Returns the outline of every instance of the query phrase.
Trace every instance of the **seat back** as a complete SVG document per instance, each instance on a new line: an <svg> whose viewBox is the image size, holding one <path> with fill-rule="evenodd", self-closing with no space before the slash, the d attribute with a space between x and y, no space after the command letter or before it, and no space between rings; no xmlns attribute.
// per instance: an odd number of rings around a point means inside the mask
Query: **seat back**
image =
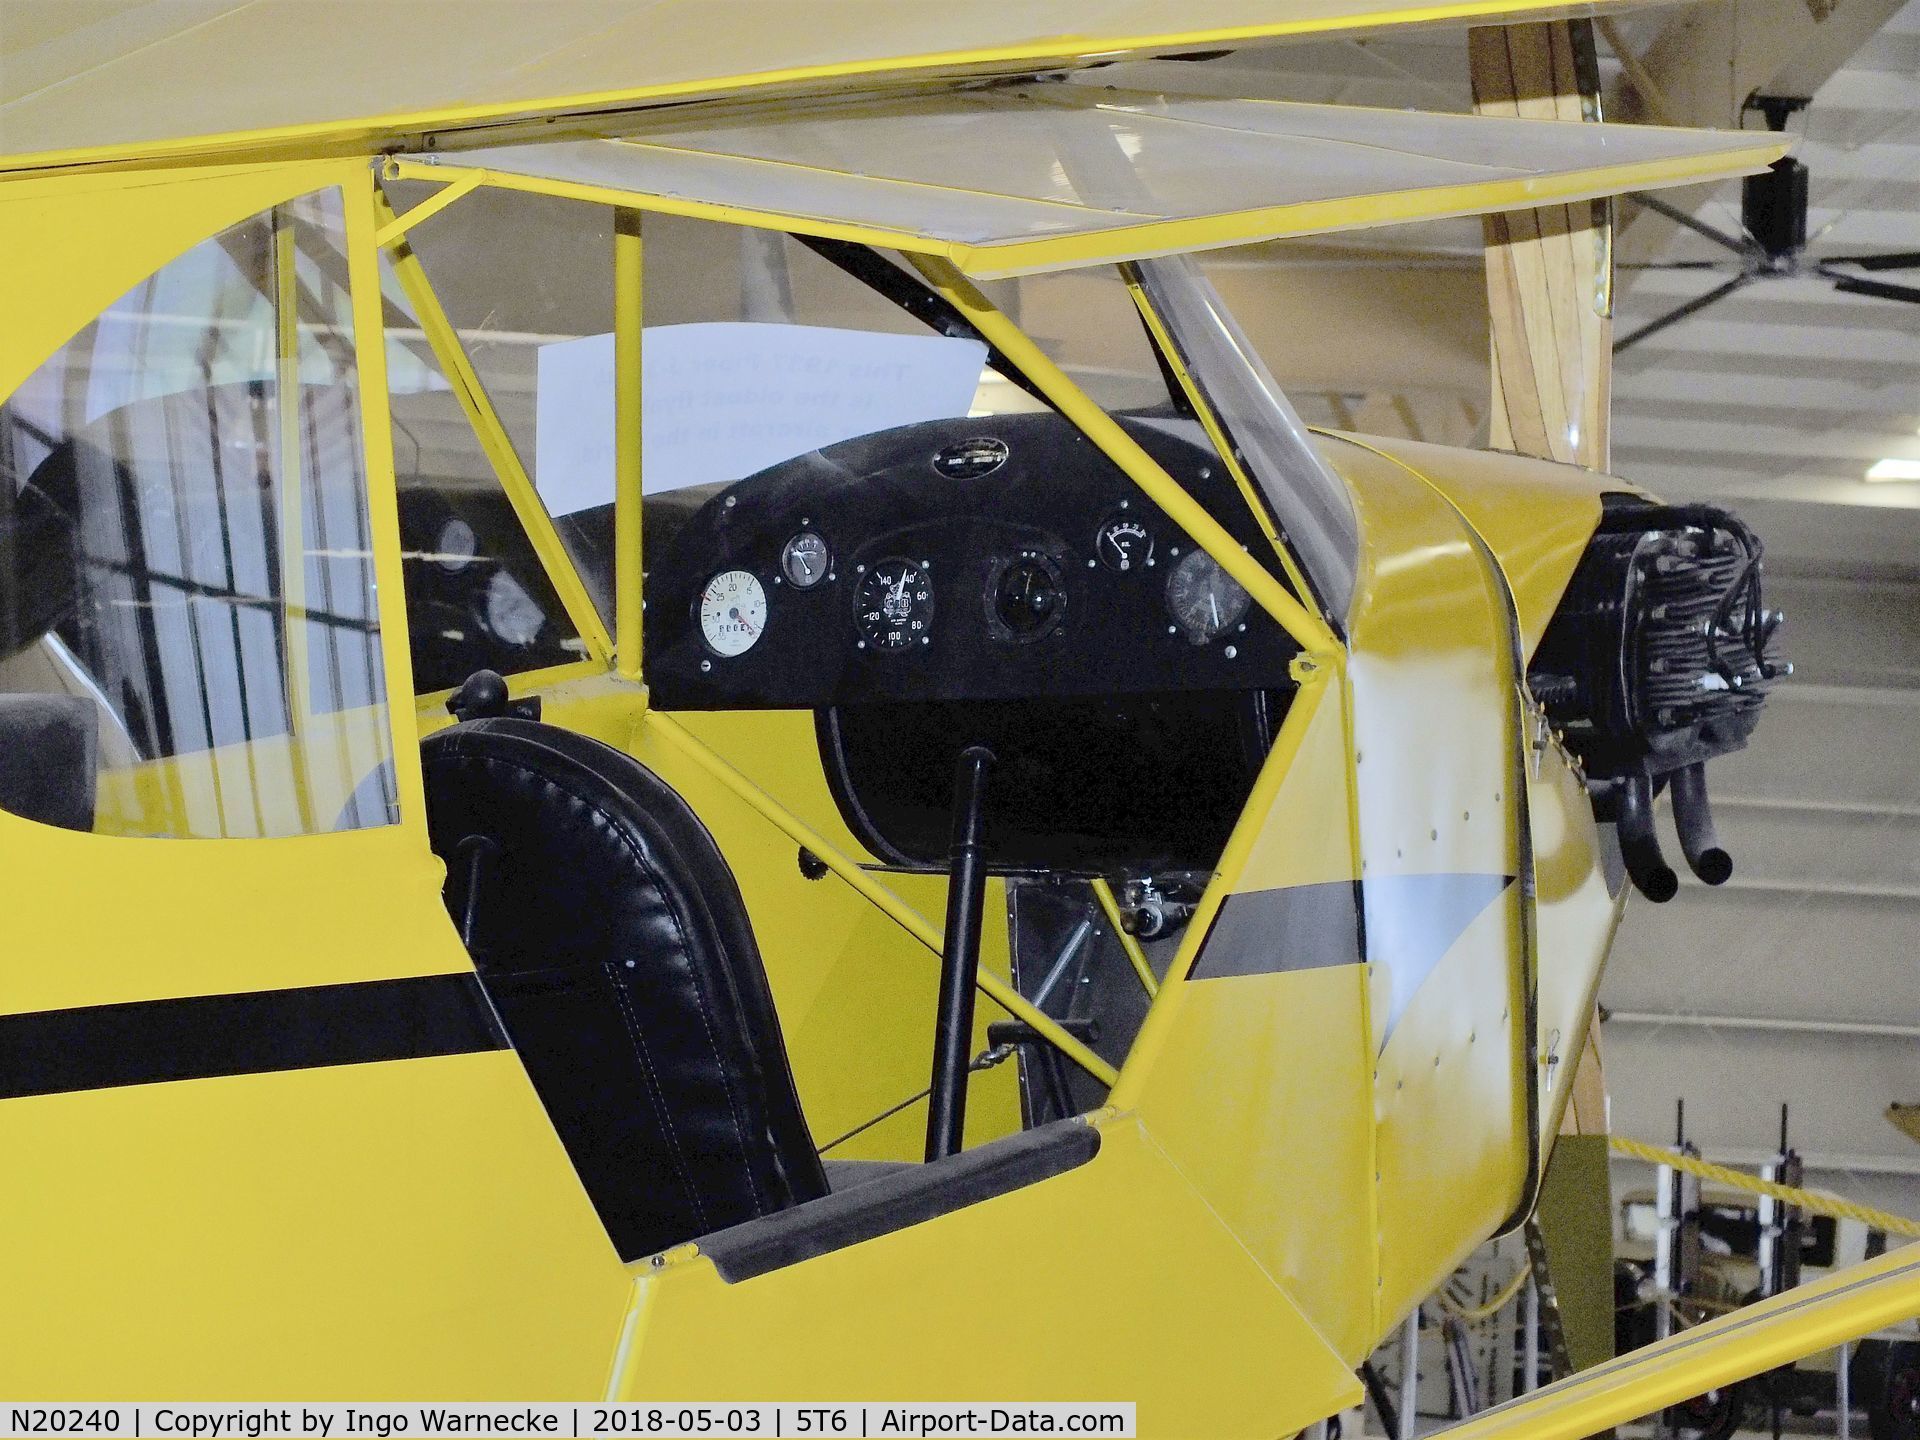
<svg viewBox="0 0 1920 1440"><path fill-rule="evenodd" d="M679 795L637 760L589 738L527 719L487 717L429 736L423 749L431 839L449 869L444 898L466 938L481 979L622 1259L634 1258L825 1194L827 1185L798 1101L764 970L736 882L709 833Z"/></svg>

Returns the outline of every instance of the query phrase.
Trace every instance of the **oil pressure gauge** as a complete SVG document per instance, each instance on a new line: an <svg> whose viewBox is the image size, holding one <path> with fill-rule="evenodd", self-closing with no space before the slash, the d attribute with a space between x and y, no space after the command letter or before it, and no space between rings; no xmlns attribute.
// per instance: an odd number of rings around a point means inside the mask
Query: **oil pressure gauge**
<svg viewBox="0 0 1920 1440"><path fill-rule="evenodd" d="M830 560L829 548L824 538L814 531L803 529L788 540L781 554L781 569L786 582L795 589L803 591L812 589L828 576Z"/></svg>
<svg viewBox="0 0 1920 1440"><path fill-rule="evenodd" d="M702 590L698 604L698 615L703 642L712 653L723 658L737 657L751 649L764 631L768 612L765 592L758 578L746 570L730 570L714 575Z"/></svg>
<svg viewBox="0 0 1920 1440"><path fill-rule="evenodd" d="M1154 538L1145 525L1123 513L1114 516L1103 523L1096 535L1096 550L1100 560L1108 569L1124 573L1137 572L1153 563Z"/></svg>

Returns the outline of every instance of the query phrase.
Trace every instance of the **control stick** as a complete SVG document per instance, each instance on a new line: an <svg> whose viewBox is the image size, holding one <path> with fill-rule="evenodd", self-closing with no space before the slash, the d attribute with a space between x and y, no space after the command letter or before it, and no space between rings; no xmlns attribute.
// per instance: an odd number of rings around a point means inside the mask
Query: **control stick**
<svg viewBox="0 0 1920 1440"><path fill-rule="evenodd" d="M925 1158L931 1162L959 1152L963 1130L986 878L982 841L986 776L996 757L985 746L973 745L962 751L956 767L949 877L941 977L936 1023Z"/></svg>

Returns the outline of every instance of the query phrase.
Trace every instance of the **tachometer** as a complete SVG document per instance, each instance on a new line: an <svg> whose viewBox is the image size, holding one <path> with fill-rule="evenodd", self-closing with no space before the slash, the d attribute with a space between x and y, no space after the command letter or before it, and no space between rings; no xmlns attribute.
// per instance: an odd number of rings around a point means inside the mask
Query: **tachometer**
<svg viewBox="0 0 1920 1440"><path fill-rule="evenodd" d="M736 657L751 649L764 631L768 613L766 595L759 579L745 570L729 570L715 575L707 582L700 595L698 610L703 642L712 653L723 658Z"/></svg>
<svg viewBox="0 0 1920 1440"><path fill-rule="evenodd" d="M1169 575L1166 596L1169 613L1181 632L1195 645L1204 644L1241 621L1250 603L1250 595L1203 550L1196 549L1183 556Z"/></svg>
<svg viewBox="0 0 1920 1440"><path fill-rule="evenodd" d="M890 557L862 570L855 592L856 621L861 637L858 645L888 651L898 651L929 644L934 595L926 565L901 557Z"/></svg>

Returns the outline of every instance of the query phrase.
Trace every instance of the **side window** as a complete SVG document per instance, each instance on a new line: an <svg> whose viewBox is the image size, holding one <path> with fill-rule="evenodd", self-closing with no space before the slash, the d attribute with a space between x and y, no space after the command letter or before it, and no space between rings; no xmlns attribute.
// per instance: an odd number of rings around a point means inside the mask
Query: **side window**
<svg viewBox="0 0 1920 1440"><path fill-rule="evenodd" d="M403 292L389 288L389 313L401 311L388 332L408 363L390 365L391 410L410 645L416 691L423 694L454 688L480 668L513 674L579 660L586 650L435 354L427 344Z"/></svg>
<svg viewBox="0 0 1920 1440"><path fill-rule="evenodd" d="M115 835L193 838L285 837L392 824L398 819L370 536L340 195L329 189L253 217L196 246L129 291L51 357L0 408L0 807L45 823Z"/></svg>
<svg viewBox="0 0 1920 1440"><path fill-rule="evenodd" d="M415 689L423 694L454 687L479 668L514 674L579 660L587 650L448 377L449 360L434 350L422 306L438 307L477 374L502 439L531 478L542 485L543 445L536 436L536 368L543 346L610 322L611 229L603 207L482 189L408 233L404 264L417 263L412 287L383 255L383 281L386 294L395 457ZM432 192L428 186L391 185L394 208L404 211ZM583 568L594 558L573 556Z"/></svg>

